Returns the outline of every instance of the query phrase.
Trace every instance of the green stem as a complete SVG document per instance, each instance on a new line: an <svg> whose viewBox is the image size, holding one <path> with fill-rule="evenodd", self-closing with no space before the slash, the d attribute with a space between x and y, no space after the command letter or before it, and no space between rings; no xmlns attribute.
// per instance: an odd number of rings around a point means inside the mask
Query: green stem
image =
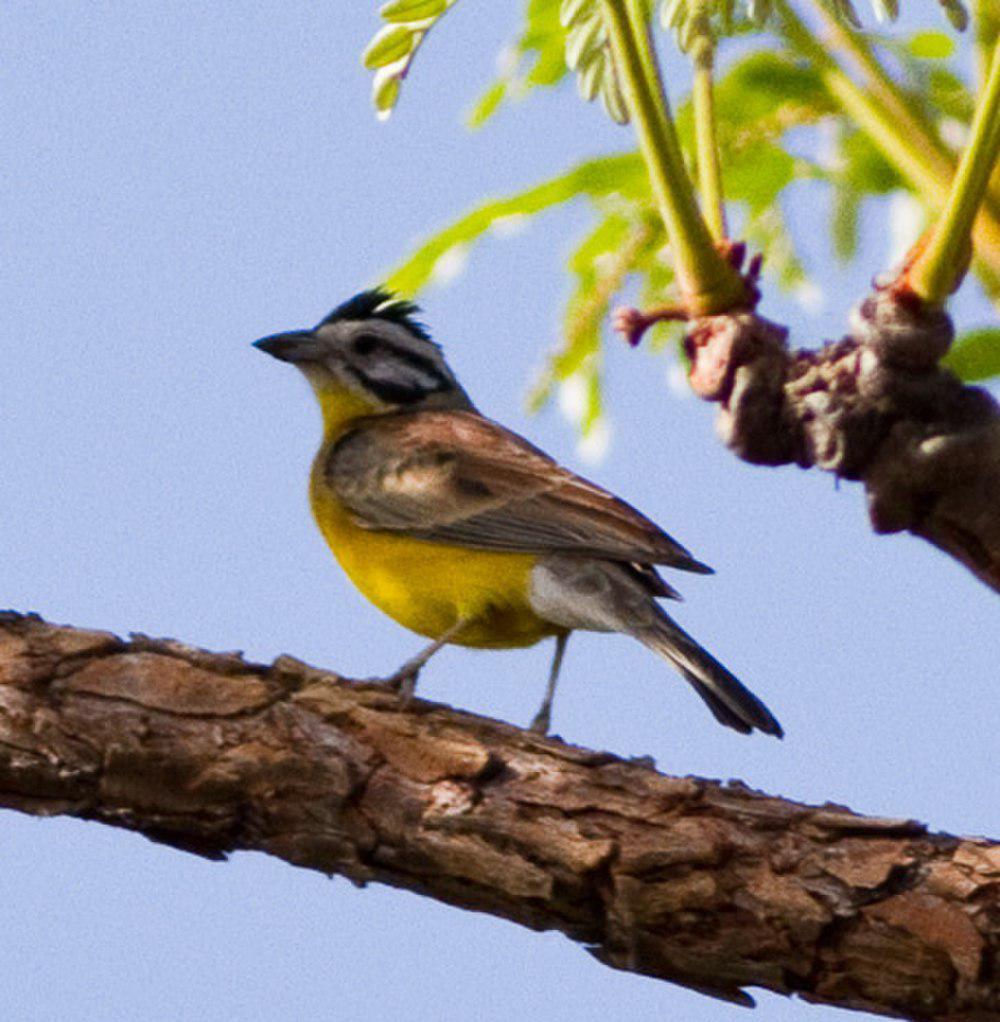
<svg viewBox="0 0 1000 1022"><path fill-rule="evenodd" d="M1000 151L1000 38L995 44L989 72L975 112L969 141L960 161L947 202L928 242L909 271L908 279L913 290L929 303L943 303L964 274L964 257L969 247L973 223L984 197Z"/></svg>
<svg viewBox="0 0 1000 1022"><path fill-rule="evenodd" d="M933 124L915 101L889 74L865 34L850 29L817 0L811 0L815 12L822 21L826 32L836 45L854 60L863 74L871 92L895 124L896 133L908 137L916 150L923 154L929 167L942 180L950 181L957 162L952 152L941 138ZM1000 15L992 11L977 23L977 42L983 44L988 38L989 50L979 62L986 62L979 81L984 81ZM990 206L994 217L1000 216L1000 175L995 175L986 201ZM993 18L998 18L991 35L987 22ZM996 0L985 0L992 5Z"/></svg>
<svg viewBox="0 0 1000 1022"><path fill-rule="evenodd" d="M702 208L714 240L719 243L728 237L715 118L713 77L715 44L710 28L706 23L704 32L698 35L692 45L693 74L692 100L695 128L697 164Z"/></svg>
<svg viewBox="0 0 1000 1022"><path fill-rule="evenodd" d="M938 173L950 177L954 169L954 162L949 151L933 127L913 100L892 77L881 62L867 37L862 33L849 28L818 0L811 0L812 6L831 40L854 60L865 77L872 95L883 107L887 115L896 125L897 132L909 134L918 142L916 146Z"/></svg>
<svg viewBox="0 0 1000 1022"><path fill-rule="evenodd" d="M686 307L692 316L720 313L738 307L746 301L746 290L740 276L715 248L711 235L698 207L666 99L650 38L642 0L601 0L617 69L621 76L624 93L650 179L653 192L670 240L677 277Z"/></svg>
<svg viewBox="0 0 1000 1022"><path fill-rule="evenodd" d="M980 92L984 88L989 68L990 57L995 43L1000 36L1000 8L996 4L996 0L973 0L973 43L975 55L976 79ZM994 172L987 201L1000 217L1000 166Z"/></svg>
<svg viewBox="0 0 1000 1022"><path fill-rule="evenodd" d="M997 38L1000 34L1000 9L996 5L996 0L977 0L973 12L974 36L973 42L975 50L977 79L981 90L985 87L990 64L990 58Z"/></svg>
<svg viewBox="0 0 1000 1022"><path fill-rule="evenodd" d="M782 19L782 31L793 47L809 60L821 75L828 90L860 127L871 136L878 147L933 205L940 207L947 199L947 179L938 176L929 162L927 152L921 144L907 139L885 107L869 93L856 84L816 38L785 0L776 0L776 7Z"/></svg>
<svg viewBox="0 0 1000 1022"><path fill-rule="evenodd" d="M907 132L879 100L852 80L789 5L788 0L775 0L775 6L781 18L781 30L792 48L808 59L820 74L829 93L857 125L866 132L883 155L909 183L913 191L936 214L948 201L952 172L939 166L929 154L922 135ZM994 302L1000 297L1000 219L992 209L985 209L976 222L974 234L978 259L977 270Z"/></svg>

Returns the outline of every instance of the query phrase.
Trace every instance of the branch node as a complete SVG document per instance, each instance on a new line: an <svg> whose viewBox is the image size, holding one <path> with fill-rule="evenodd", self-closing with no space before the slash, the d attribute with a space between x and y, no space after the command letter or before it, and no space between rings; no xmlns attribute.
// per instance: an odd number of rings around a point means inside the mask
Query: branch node
<svg viewBox="0 0 1000 1022"><path fill-rule="evenodd" d="M943 308L926 303L906 287L892 285L874 290L851 313L850 321L853 337L883 365L910 372L931 372L949 349L954 338L954 329L950 316Z"/></svg>

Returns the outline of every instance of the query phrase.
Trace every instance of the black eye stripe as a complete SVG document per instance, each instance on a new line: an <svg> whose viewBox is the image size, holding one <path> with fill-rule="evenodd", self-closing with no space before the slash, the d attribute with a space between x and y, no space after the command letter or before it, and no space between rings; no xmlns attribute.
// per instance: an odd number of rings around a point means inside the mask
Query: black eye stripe
<svg viewBox="0 0 1000 1022"><path fill-rule="evenodd" d="M376 348L380 346L380 342L378 338L371 334L361 334L354 339L352 343L353 351L357 354L364 356L372 353Z"/></svg>
<svg viewBox="0 0 1000 1022"><path fill-rule="evenodd" d="M435 382L429 386L415 381L391 380L372 376L355 366L348 366L348 370L362 385L367 390L386 403L397 404L412 404L431 394L449 389L450 383L439 374L435 374Z"/></svg>

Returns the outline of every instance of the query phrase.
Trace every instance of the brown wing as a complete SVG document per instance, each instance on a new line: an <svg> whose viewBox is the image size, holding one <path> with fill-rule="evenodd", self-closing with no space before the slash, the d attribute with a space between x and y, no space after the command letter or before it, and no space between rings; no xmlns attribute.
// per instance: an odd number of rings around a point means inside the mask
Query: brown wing
<svg viewBox="0 0 1000 1022"><path fill-rule="evenodd" d="M418 538L484 550L542 553L574 553L643 564L663 564L700 572L710 571L649 519L603 489L565 469L521 437L474 412L430 411L372 417L340 439L327 455L323 469L327 481L361 527L405 533Z"/></svg>

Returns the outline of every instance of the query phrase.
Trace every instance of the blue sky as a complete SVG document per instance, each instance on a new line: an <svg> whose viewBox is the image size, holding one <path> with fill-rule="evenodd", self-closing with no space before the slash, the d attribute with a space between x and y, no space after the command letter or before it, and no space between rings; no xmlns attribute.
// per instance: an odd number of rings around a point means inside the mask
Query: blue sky
<svg viewBox="0 0 1000 1022"><path fill-rule="evenodd" d="M629 148L630 136L565 89L508 109L480 134L464 132L459 116L491 75L496 49L515 27L519 2L460 5L430 41L389 124L375 122L357 57L377 23L373 4L5 4L1 259L5 470L0 479L0 604L70 624L163 635L268 661L283 651L354 676L388 672L421 644L364 602L341 575L310 521L304 488L319 421L303 380L248 346L257 336L309 324L395 263L418 238L478 201L556 172L585 154ZM952 832L996 831L996 595L917 539L871 535L859 488L795 469L764 470L739 463L714 440L711 409L667 388L665 359L612 343L606 362L614 441L603 464L582 464L570 429L554 408L529 418L522 402L531 373L556 338L566 251L590 218L582 205L556 211L514 238L486 240L457 281L424 295L425 318L480 407L638 505L719 572L713 578L675 578L687 598L677 618L765 699L788 731L784 743L719 729L696 698L655 658L623 637L575 636L569 647L553 728L573 742L626 755L651 754L665 771L742 779L756 787L810 801L834 800L871 813L915 816ZM604 969L572 943L380 887L362 891L251 853L214 865L97 825L2 815L4 934L0 946L6 1015L23 1020L224 1019L546 1019L728 1020L739 1010L666 985ZM810 312L769 290L763 309L807 345L842 331L848 307L887 258L886 208L873 204L863 219L862 258L854 268L832 266L824 239L828 208L803 186L786 206L826 301ZM550 649L506 653L445 650L421 678L424 696L527 724L541 695ZM835 1018L834 1012L760 995L768 1020ZM961 327L992 322L992 312L970 287L955 305Z"/></svg>

